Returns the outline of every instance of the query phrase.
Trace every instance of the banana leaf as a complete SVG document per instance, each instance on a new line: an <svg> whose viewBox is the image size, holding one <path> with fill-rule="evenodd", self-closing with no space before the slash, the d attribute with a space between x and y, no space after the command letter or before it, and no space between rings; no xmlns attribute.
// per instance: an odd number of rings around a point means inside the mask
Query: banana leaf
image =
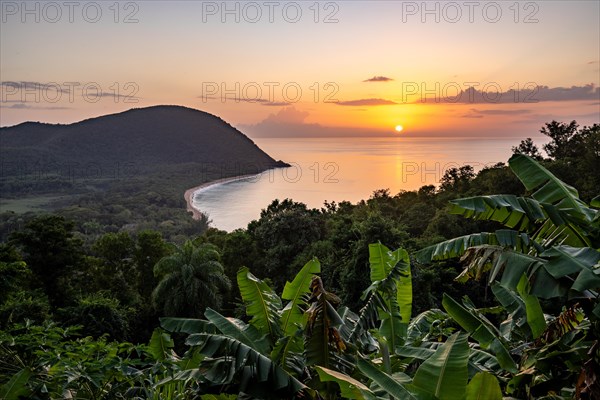
<svg viewBox="0 0 600 400"><path fill-rule="evenodd" d="M502 400L502 394L498 380L494 375L484 372L480 372L475 375L468 384L466 394L466 400L478 400L482 399L489 400Z"/></svg>
<svg viewBox="0 0 600 400"><path fill-rule="evenodd" d="M448 313L465 331L469 332L474 339L478 341L483 348L490 348L495 355L501 367L511 372L517 372L517 367L509 352L503 343L498 331L493 325L482 316L458 303L451 297L444 293L442 303L445 309Z"/></svg>
<svg viewBox="0 0 600 400"><path fill-rule="evenodd" d="M310 292L310 286L312 278L316 274L320 273L320 262L315 257L307 263L303 267L291 282L286 282L283 292L282 298L289 301L282 312L280 320L281 328L285 335L292 335L302 326L304 310L307 308L305 298Z"/></svg>
<svg viewBox="0 0 600 400"><path fill-rule="evenodd" d="M413 386L422 390L432 395L441 400L460 400L464 399L467 387L468 373L469 345L467 341L468 335L461 333L456 333L449 337L445 343L437 349L435 353L420 365L413 379Z"/></svg>
<svg viewBox="0 0 600 400"><path fill-rule="evenodd" d="M186 344L192 346L197 346L201 354L205 356L199 368L204 372L199 381L208 393L220 393L232 390L233 395L242 392L260 398L274 398L292 397L303 392L313 398L311 390L264 355L243 343L233 338L221 335L203 334L193 334L188 337Z"/></svg>
<svg viewBox="0 0 600 400"><path fill-rule="evenodd" d="M196 333L216 333L216 327L208 321L199 319L187 318L161 317L159 319L161 328L169 332L185 333L189 334Z"/></svg>
<svg viewBox="0 0 600 400"><path fill-rule="evenodd" d="M404 384L409 383L411 378L403 374L401 375L403 378L401 383L397 377L393 377L375 367L371 362L359 358L357 364L358 369L366 376L376 383L387 392L387 394L396 399L403 399L417 400L418 398L405 387Z"/></svg>
<svg viewBox="0 0 600 400"><path fill-rule="evenodd" d="M204 314L207 318L221 333L239 341L259 352L265 355L269 354L269 344L265 336L252 325L247 324L235 318L228 318L215 311L208 307ZM189 338L195 335L192 333Z"/></svg>
<svg viewBox="0 0 600 400"><path fill-rule="evenodd" d="M237 274L237 281L242 299L246 305L246 315L251 317L250 324L267 336L273 345L281 335L281 329L279 325L279 313L282 307L281 299L277 295L265 282L256 278L246 267L242 267Z"/></svg>

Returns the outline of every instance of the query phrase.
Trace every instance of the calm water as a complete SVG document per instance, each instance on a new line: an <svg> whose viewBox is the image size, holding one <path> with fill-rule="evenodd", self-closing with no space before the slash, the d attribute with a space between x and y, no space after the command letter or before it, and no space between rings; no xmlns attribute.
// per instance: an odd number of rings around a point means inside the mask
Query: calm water
<svg viewBox="0 0 600 400"><path fill-rule="evenodd" d="M194 206L210 216L213 226L228 231L247 226L250 221L258 218L261 210L267 207L273 199L289 198L305 203L311 207L321 208L324 201L338 201L347 200L353 202L369 198L375 189L389 189L393 195L402 190L413 190L428 184L437 184L446 169L469 164L478 170L485 166L507 161L511 153L511 147L519 143L520 139L456 139L424 138L412 139L394 137L390 138L378 138L256 139L256 144L274 158L283 160L293 165L292 168L272 170L252 178L216 185L197 192L194 197Z"/></svg>

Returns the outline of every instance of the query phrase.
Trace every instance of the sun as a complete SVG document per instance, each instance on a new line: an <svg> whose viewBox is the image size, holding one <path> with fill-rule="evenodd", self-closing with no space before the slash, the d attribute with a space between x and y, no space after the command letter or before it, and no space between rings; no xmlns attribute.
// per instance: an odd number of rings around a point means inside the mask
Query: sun
<svg viewBox="0 0 600 400"><path fill-rule="evenodd" d="M398 132L402 132L404 129L402 125L397 125L395 128L396 131Z"/></svg>

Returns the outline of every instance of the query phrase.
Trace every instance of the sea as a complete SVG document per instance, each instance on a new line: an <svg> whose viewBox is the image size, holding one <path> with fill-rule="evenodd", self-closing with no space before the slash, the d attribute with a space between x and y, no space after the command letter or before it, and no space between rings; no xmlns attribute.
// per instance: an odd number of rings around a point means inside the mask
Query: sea
<svg viewBox="0 0 600 400"><path fill-rule="evenodd" d="M264 138L254 139L255 143L275 159L285 161L293 166L287 168L273 169L251 177L210 186L194 193L192 205L211 219L211 226L227 231L248 227L248 223L259 218L261 210L266 208L274 199L282 200L287 198L307 204L310 208L321 208L325 202L349 201L353 203L368 199L376 190L388 189L391 195L404 191L416 190L425 185L438 185L443 174L450 168L471 165L477 171L500 162L506 163L512 153L511 148L521 141L517 138L411 138L399 137L357 138Z"/></svg>

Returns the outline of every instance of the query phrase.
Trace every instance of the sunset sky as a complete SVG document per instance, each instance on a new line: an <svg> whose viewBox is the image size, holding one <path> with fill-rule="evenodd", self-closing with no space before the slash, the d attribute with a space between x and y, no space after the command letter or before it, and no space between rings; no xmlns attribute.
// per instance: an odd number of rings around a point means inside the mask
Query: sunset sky
<svg viewBox="0 0 600 400"><path fill-rule="evenodd" d="M52 3L1 1L0 60L2 88L0 125L8 126L31 120L55 123L67 123L131 108L162 104L179 104L213 113L250 135L362 135L395 134L394 126L403 125L402 135L427 136L532 136L545 121L576 119L581 125L600 121L600 1L406 2L402 1L272 2L203 2L199 1L75 2L71 9L61 1Z"/></svg>

